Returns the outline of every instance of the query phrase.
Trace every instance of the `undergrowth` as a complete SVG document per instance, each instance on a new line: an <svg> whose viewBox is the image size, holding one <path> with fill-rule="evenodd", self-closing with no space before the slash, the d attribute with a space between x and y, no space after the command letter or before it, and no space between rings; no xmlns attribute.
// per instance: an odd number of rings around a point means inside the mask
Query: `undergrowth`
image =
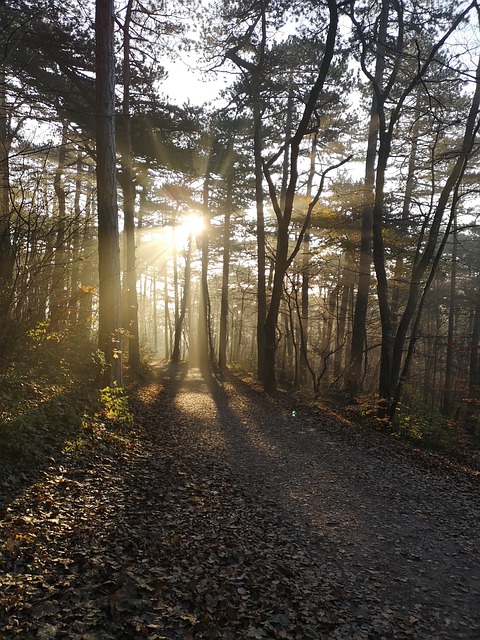
<svg viewBox="0 0 480 640"><path fill-rule="evenodd" d="M348 415L352 418L377 429L415 448L436 453L477 469L480 463L480 441L478 436L470 434L464 425L447 418L438 411L434 411L419 400L413 407L399 403L395 417L391 422L378 417L378 403L375 397L364 396L356 398L356 403L348 406Z"/></svg>
<svg viewBox="0 0 480 640"><path fill-rule="evenodd" d="M0 377L0 496L19 485L35 472L44 467L58 462L66 455L72 455L85 450L115 446L120 443L121 434L133 427L133 416L130 410L128 397L122 389L116 388L99 390L98 353L93 345L81 340L49 331L47 326L41 325L29 334L22 350Z"/></svg>

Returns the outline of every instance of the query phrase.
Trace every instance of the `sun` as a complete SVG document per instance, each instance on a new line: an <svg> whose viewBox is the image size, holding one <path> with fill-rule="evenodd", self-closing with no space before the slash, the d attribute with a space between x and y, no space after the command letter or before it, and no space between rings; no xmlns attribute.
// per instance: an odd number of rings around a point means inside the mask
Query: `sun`
<svg viewBox="0 0 480 640"><path fill-rule="evenodd" d="M175 242L178 247L182 246L187 242L189 238L194 238L202 233L205 227L203 216L200 214L195 212L191 212L182 217L179 224L175 229Z"/></svg>
<svg viewBox="0 0 480 640"><path fill-rule="evenodd" d="M201 214L194 212L190 212L179 218L176 225L163 225L155 228L142 229L138 255L144 260L148 262L153 262L159 259L164 259L173 252L181 252L186 250L190 241L195 242L205 229L205 224L204 219Z"/></svg>

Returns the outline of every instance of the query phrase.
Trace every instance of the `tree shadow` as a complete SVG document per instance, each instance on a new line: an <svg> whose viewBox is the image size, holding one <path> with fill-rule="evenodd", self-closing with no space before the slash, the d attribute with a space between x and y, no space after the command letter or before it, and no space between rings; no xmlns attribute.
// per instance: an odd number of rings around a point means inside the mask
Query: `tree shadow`
<svg viewBox="0 0 480 640"><path fill-rule="evenodd" d="M316 539L338 551L341 559L352 571L361 568L355 581L358 589L368 588L372 573L383 576L385 593L405 600L405 606L412 606L418 598L418 585L422 584L422 601L426 607L451 604L452 575L466 580L476 562L477 553L465 554L465 547L470 548L477 535L469 497L460 498L453 487L451 496L444 502L433 478L393 452L364 440L361 433L315 415L307 408L299 408L295 416L273 398L254 390L228 371L218 375L203 369L205 385L215 404L220 429L226 444L230 463L254 489L285 510L286 517L296 519L308 527ZM452 518L464 522L463 539L452 539L448 532ZM447 587L438 581L439 566L444 572ZM448 559L452 554L452 543L455 557L465 556L462 561ZM476 607L471 598L468 607ZM369 567L363 567L366 557ZM438 498L432 504L432 495Z"/></svg>

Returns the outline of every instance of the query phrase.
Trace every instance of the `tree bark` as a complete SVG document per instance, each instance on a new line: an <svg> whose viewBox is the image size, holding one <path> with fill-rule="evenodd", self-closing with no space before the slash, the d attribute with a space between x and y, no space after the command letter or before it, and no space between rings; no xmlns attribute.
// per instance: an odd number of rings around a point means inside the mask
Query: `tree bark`
<svg viewBox="0 0 480 640"><path fill-rule="evenodd" d="M180 352L181 338L190 292L191 269L192 239L190 235L188 242L188 246L185 266L184 287L183 294L178 315L175 319L175 325L174 344L172 352L172 362L177 363L180 361Z"/></svg>
<svg viewBox="0 0 480 640"><path fill-rule="evenodd" d="M14 263L14 251L12 246L10 225L11 219L10 192L9 157L11 142L11 137L9 131L9 117L7 109L6 82L4 64L0 60L0 280L4 295L6 288L10 287L12 283ZM0 300L0 310L6 311L3 302L2 304L3 294Z"/></svg>
<svg viewBox="0 0 480 640"><path fill-rule="evenodd" d="M480 394L480 273L477 277L476 288L476 295L473 310L473 319L469 349L469 376L468 381L469 393L466 411L466 418L467 428L474 433L478 425L479 418Z"/></svg>
<svg viewBox="0 0 480 640"><path fill-rule="evenodd" d="M72 234L72 245L70 253L71 268L70 285L70 298L68 312L68 322L70 327L74 327L77 325L78 309L78 302L82 294L80 287L80 276L81 230L81 221L82 217L81 213L80 200L82 193L82 179L83 165L80 151L78 149L77 156L75 182L74 209L74 226Z"/></svg>
<svg viewBox="0 0 480 640"><path fill-rule="evenodd" d="M431 266L432 260L437 249L437 244L442 222L453 192L455 200L451 206L451 216L455 216L455 210L458 187L462 179L469 159L475 144L480 122L478 115L480 104L480 57L476 73L476 88L471 102L468 116L466 121L462 143L458 152L458 156L449 174L436 205L427 241L422 254L417 255L412 270L407 302L397 330L393 347L393 356L391 364L390 379L392 390L399 384L402 356L408 329L418 313L418 307L422 289L422 283L427 269Z"/></svg>
<svg viewBox="0 0 480 640"><path fill-rule="evenodd" d="M301 296L300 319L300 329L301 335L299 352L298 373L298 381L300 385L305 384L308 374L308 369L307 365L308 355L309 319L309 299L310 277L310 234L307 229L304 235L303 242L301 276ZM310 165L307 183L306 195L309 199L312 197L313 183L316 167L317 143L317 134L313 134L310 152Z"/></svg>
<svg viewBox="0 0 480 640"><path fill-rule="evenodd" d="M260 381L264 380L265 360L265 331L264 327L267 310L266 265L264 199L262 157L263 142L262 109L258 78L255 78L253 95L254 155L255 191L257 252L257 376Z"/></svg>
<svg viewBox="0 0 480 640"><path fill-rule="evenodd" d="M221 304L220 315L219 342L219 354L218 361L220 369L225 369L227 365L227 328L228 324L229 292L230 248L231 243L230 236L230 222L232 210L233 196L233 182L234 178L233 167L233 139L229 144L227 152L226 170L227 190L223 231L223 255L222 278Z"/></svg>
<svg viewBox="0 0 480 640"><path fill-rule="evenodd" d="M64 177L66 157L67 137L68 124L64 119L62 127L62 138L59 150L58 161L54 179L54 189L57 201L57 205L56 218L57 226L52 277L50 292L50 322L53 329L58 330L65 319L66 292L65 281L66 257L65 237L66 217L66 195L64 183Z"/></svg>
<svg viewBox="0 0 480 640"><path fill-rule="evenodd" d="M122 127L123 142L122 149L122 185L124 200L125 263L124 280L125 297L123 326L128 332L128 364L134 376L138 376L140 369L140 347L138 317L135 230L135 186L132 165L132 145L130 107L130 28L133 0L128 0L125 21L123 28L124 34L123 41L124 45Z"/></svg>
<svg viewBox="0 0 480 640"><path fill-rule="evenodd" d="M447 345L445 357L445 377L442 404L442 414L448 417L451 415L453 407L453 393L454 387L453 382L454 360L454 341L456 318L457 296L457 268L458 248L457 225L457 215L454 211L451 265L450 282L448 323L447 338Z"/></svg>
<svg viewBox="0 0 480 640"><path fill-rule="evenodd" d="M98 212L99 272L99 347L105 356L106 369L104 380L106 386L123 386L122 374L121 314L120 256L119 247L118 213L116 181L115 108L115 63L114 40L114 0L96 0L96 141L97 163L96 167Z"/></svg>
<svg viewBox="0 0 480 640"><path fill-rule="evenodd" d="M210 162L208 162L207 170L203 185L203 226L200 240L201 246L201 276L199 296L198 334L195 355L196 363L201 367L205 366L211 359L209 334L210 330L209 323L209 305L208 282L209 246L209 233L210 221L209 216Z"/></svg>
<svg viewBox="0 0 480 640"><path fill-rule="evenodd" d="M82 255L80 280L82 293L80 299L78 315L78 322L80 330L80 335L86 339L90 339L92 327L93 293L98 285L98 270L96 262L94 259L96 249L95 247L92 210L93 208L92 181L89 179L87 183L85 221L82 233L81 246L81 255ZM90 177L92 177L92 166L89 170Z"/></svg>

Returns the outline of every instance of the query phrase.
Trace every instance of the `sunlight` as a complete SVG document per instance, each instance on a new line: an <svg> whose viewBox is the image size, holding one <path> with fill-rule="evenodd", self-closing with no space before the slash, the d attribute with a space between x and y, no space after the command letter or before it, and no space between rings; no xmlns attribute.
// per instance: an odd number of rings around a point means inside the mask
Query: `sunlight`
<svg viewBox="0 0 480 640"><path fill-rule="evenodd" d="M175 226L166 225L164 226L142 229L138 253L139 258L149 263L154 263L161 259L163 260L168 259L168 257L174 249L180 252L186 249L189 238L193 239L201 234L205 226L202 214L191 212L180 218Z"/></svg>
<svg viewBox="0 0 480 640"><path fill-rule="evenodd" d="M179 248L183 247L190 237L194 238L196 236L201 234L204 229L204 220L201 214L194 212L190 212L180 220L180 224L176 227L174 232L175 236L175 243L178 249Z"/></svg>

